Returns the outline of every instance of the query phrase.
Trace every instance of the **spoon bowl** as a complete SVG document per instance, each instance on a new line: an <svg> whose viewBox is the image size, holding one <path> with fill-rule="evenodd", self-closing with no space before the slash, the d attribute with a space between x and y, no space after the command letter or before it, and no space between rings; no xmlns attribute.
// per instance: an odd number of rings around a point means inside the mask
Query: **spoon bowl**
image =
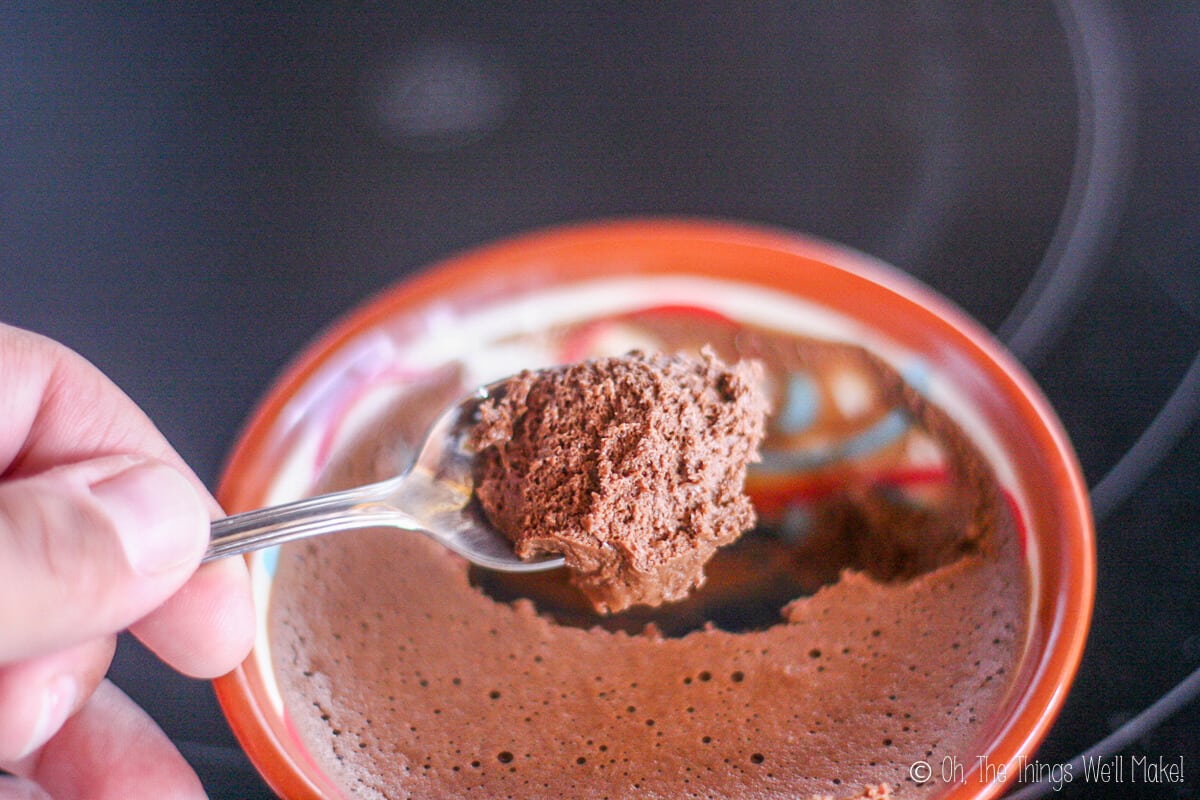
<svg viewBox="0 0 1200 800"><path fill-rule="evenodd" d="M375 483L230 516L212 523L210 544L202 562L252 551L317 535L368 527L391 527L420 532L436 540L477 566L504 572L535 572L563 566L561 555L525 560L518 557L507 539L489 523L474 498L474 455L467 442L481 403L504 392L504 380L481 387L465 399L447 409L432 425L411 468L402 474Z"/></svg>

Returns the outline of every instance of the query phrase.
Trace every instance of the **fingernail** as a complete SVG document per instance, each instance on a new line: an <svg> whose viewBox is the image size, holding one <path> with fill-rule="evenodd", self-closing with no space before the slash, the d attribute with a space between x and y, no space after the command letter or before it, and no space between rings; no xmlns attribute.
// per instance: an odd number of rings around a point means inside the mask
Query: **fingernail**
<svg viewBox="0 0 1200 800"><path fill-rule="evenodd" d="M60 675L50 681L43 690L39 713L29 740L18 760L31 754L48 742L59 730L71 714L78 698L78 686L75 679L69 675Z"/></svg>
<svg viewBox="0 0 1200 800"><path fill-rule="evenodd" d="M5 774L0 776L0 797L4 800L51 800L50 795L34 783L26 779Z"/></svg>
<svg viewBox="0 0 1200 800"><path fill-rule="evenodd" d="M150 576L163 573L180 566L198 556L198 528L207 531L207 515L198 493L181 473L163 464L148 463L138 465L92 486L91 491L115 526L130 565L139 574Z"/></svg>

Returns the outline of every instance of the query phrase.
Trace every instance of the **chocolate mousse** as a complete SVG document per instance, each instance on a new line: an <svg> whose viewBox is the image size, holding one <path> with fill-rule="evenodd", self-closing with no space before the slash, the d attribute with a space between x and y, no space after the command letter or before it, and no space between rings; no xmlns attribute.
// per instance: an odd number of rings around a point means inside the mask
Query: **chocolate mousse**
<svg viewBox="0 0 1200 800"><path fill-rule="evenodd" d="M937 771L926 784L912 782L913 762L968 761L1005 707L1029 630L1028 579L1019 521L982 453L947 413L924 398L920 368L900 370L854 344L819 340L675 308L527 333L494 344L497 352L541 350L574 362L643 344L648 352L689 352L710 370L699 349L708 343L725 363L758 362L770 408L759 462L751 465L746 482L758 519L754 529L715 552L705 569L707 579L683 600L600 615L563 569L518 576L478 570L427 537L388 530L351 531L285 546L280 553L268 610L271 651L288 724L341 796L376 798L512 797L551 798L925 797L947 789ZM441 371L436 388L408 379L393 402L339 446L314 491L350 487L405 469L420 440L406 432L432 421L447 399L468 389ZM515 416L498 407L491 425L504 429Z"/></svg>
<svg viewBox="0 0 1200 800"><path fill-rule="evenodd" d="M704 566L717 548L732 541L754 525L754 509L743 489L748 463L757 460L767 405L759 386L762 371L749 361L729 368L708 348L699 357L633 352L621 357L604 357L562 367L522 372L507 381L496 397L483 403L472 439L477 452L477 495L489 520L512 541L521 558L549 552L564 554L575 583L600 613L618 612L636 604L656 605L680 599L704 581Z"/></svg>

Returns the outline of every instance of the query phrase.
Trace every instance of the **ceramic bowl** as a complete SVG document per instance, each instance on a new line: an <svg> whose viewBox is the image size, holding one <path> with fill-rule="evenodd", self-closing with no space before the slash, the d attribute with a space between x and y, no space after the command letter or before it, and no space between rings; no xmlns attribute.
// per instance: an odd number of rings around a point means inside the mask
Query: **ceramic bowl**
<svg viewBox="0 0 1200 800"><path fill-rule="evenodd" d="M369 409L372 390L405 377L394 370L394 353L416 345L429 358L470 358L483 340L589 314L601 318L642 305L686 304L713 307L730 316L796 325L808 332L862 343L894 363L917 361L931 378L933 398L962 426L988 458L1021 518L1031 590L1031 624L1020 667L1007 700L986 726L977 752L964 756L962 779L942 787L940 796L958 799L992 797L1012 787L972 770L976 763L1012 770L1020 758L1030 758L1062 705L1079 663L1089 625L1094 591L1094 537L1086 488L1069 442L1051 408L1029 376L981 326L936 293L877 260L844 247L790 233L728 223L676 220L634 220L593 223L537 232L450 257L379 294L319 336L280 377L250 419L229 460L217 496L230 513L306 495L345 422L347 404ZM285 717L262 622L255 652L237 670L215 682L217 694L233 731L268 784L286 799L339 797ZM266 615L276 555L269 550L249 558L260 614ZM479 377L527 366L518 352L480 366Z"/></svg>

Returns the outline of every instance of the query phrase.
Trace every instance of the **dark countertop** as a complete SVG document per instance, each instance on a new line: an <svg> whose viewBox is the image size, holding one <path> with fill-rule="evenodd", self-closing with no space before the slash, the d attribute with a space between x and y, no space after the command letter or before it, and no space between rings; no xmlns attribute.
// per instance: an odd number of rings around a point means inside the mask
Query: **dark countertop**
<svg viewBox="0 0 1200 800"><path fill-rule="evenodd" d="M1070 758L1112 732L1200 666L1200 370L1192 366L1200 345L1200 11L1193 4L1067 3L1055 4L638 4L570 10L520 3L486 11L467 3L421 3L367 11L49 10L36 4L0 6L0 319L57 337L92 359L140 403L210 486L252 405L287 361L326 325L373 293L445 255L504 236L562 222L634 215L695 215L748 220L839 240L898 265L950 297L999 335L1028 366L1058 410L1098 496L1099 581L1094 629L1076 685L1037 759L1049 763ZM175 677L131 640L123 640L110 675L154 715L198 769L214 798L269 797L229 733L207 684ZM1057 797L1192 797L1200 793L1200 708L1194 703L1136 739L1124 753L1185 760L1183 784L1070 785ZM1122 461L1156 419L1151 438Z"/></svg>

